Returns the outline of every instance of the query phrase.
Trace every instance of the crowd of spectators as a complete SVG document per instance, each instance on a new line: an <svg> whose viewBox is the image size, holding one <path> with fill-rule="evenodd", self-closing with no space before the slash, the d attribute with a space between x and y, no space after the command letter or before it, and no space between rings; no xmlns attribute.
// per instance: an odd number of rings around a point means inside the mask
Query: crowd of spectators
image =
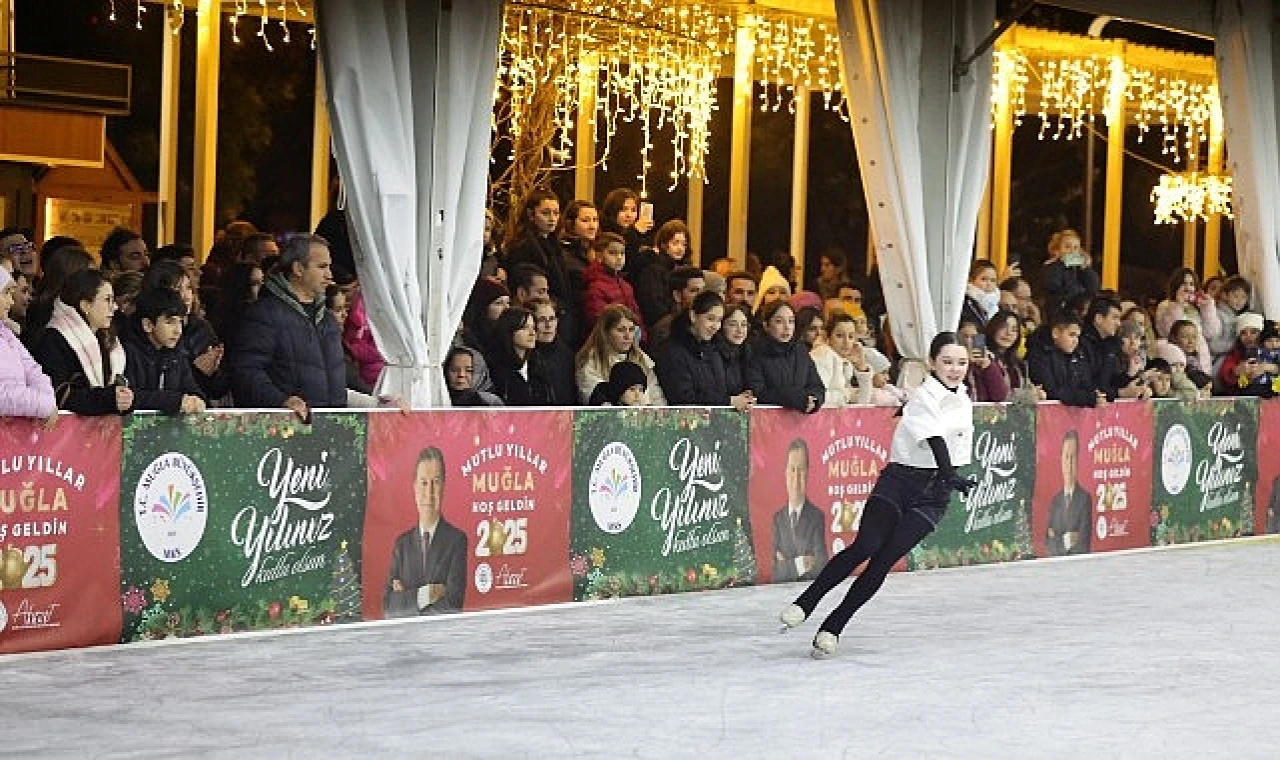
<svg viewBox="0 0 1280 760"><path fill-rule="evenodd" d="M840 251L825 251L809 289L792 282L789 257L762 262L753 255L743 270L721 257L703 268L683 220L653 221L651 207L626 188L611 191L600 206L577 199L564 208L552 192L536 190L524 201L512 240L499 241L497 220L487 218L482 267L444 365L444 379L454 406L699 405L750 409L759 402L810 414L820 408L858 404L901 405L906 392L896 384L899 359L874 277L863 283L850 275ZM152 409L171 414L196 413L213 406L288 408L305 420L313 408L399 404L370 395L384 364L373 338L341 217L321 224L329 236L297 235L282 243L241 221L226 228L202 268L190 246L171 245L152 252L137 232L117 228L94 254L72 238L55 237L37 247L24 229L0 229L0 414L55 420L59 408L90 416ZM1202 280L1190 269L1177 270L1158 304L1104 290L1077 233L1065 229L1054 235L1034 286L1015 263L1001 270L985 259L972 263L957 331L971 353L967 385L973 400L987 402L1055 400L1089 408L1120 399L1174 398L1191 400L1212 395L1275 396L1280 390L1280 328L1252 307L1254 289L1240 276Z"/></svg>

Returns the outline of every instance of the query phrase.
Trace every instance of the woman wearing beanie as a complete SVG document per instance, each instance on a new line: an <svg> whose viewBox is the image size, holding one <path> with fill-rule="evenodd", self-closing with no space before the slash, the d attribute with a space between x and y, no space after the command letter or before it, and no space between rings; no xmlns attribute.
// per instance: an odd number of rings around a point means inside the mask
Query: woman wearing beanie
<svg viewBox="0 0 1280 760"><path fill-rule="evenodd" d="M1265 319L1259 314L1246 312L1236 316L1236 338L1230 350L1223 358L1215 379L1218 385L1218 390L1227 395L1234 395L1239 392L1241 376L1251 380L1251 374L1256 373L1256 362L1254 367L1248 367L1247 360L1251 351L1259 348L1261 335L1265 326Z"/></svg>
<svg viewBox="0 0 1280 760"><path fill-rule="evenodd" d="M1187 363L1186 354L1177 346L1164 340L1159 340L1156 344L1156 357L1162 359L1170 366L1172 377L1172 389L1176 397L1184 401L1193 401L1209 395L1210 389L1201 390L1187 374Z"/></svg>

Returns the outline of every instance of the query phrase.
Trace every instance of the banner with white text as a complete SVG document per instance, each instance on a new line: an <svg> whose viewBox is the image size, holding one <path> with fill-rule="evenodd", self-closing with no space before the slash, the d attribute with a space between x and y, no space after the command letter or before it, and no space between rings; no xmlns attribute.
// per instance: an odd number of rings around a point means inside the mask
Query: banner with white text
<svg viewBox="0 0 1280 760"><path fill-rule="evenodd" d="M122 640L131 641L360 620L361 535L366 499L364 459L367 415L317 412L309 425L300 424L290 412L167 417L135 414L125 425L120 510Z"/></svg>
<svg viewBox="0 0 1280 760"><path fill-rule="evenodd" d="M751 526L747 503L747 416L731 409L639 408L582 410L574 414L573 494L570 560L575 600L655 594L709 589L757 582L756 556L751 544Z"/></svg>
<svg viewBox="0 0 1280 760"><path fill-rule="evenodd" d="M1033 556L1030 527L1031 497L1035 477L1035 409L1028 404L974 404L974 441L971 464L957 469L963 475L973 477L977 483L966 498L954 493L946 513L936 529L909 553L911 569L924 569L1025 559Z"/></svg>
<svg viewBox="0 0 1280 760"><path fill-rule="evenodd" d="M1150 521L1153 417L1152 404L1138 401L1119 401L1100 408L1081 408L1052 403L1040 405L1037 410L1037 462L1032 520L1033 540L1037 556L1059 556L1144 547L1150 543Z"/></svg>
<svg viewBox="0 0 1280 760"><path fill-rule="evenodd" d="M751 471L749 491L755 548L762 582L812 581L829 559L856 539L866 501L887 461L896 421L896 408L854 407L823 409L809 416L785 409L757 409L750 414L750 445ZM906 569L904 560L895 569Z"/></svg>
<svg viewBox="0 0 1280 760"><path fill-rule="evenodd" d="M118 522L120 450L120 418L61 415L54 429L45 431L40 420L0 418L0 653L26 652L118 642L121 618L116 592L119 577Z"/></svg>
<svg viewBox="0 0 1280 760"><path fill-rule="evenodd" d="M364 531L364 617L374 619L569 602L572 592L567 561L573 412L567 411L469 410L374 414L370 417L368 461L369 504Z"/></svg>
<svg viewBox="0 0 1280 760"><path fill-rule="evenodd" d="M1256 481L1258 456L1253 454L1258 441L1258 400L1251 398L1216 398L1192 403L1162 400L1155 403L1155 468L1151 522L1152 545L1165 545L1233 537L1254 532L1254 485Z"/></svg>

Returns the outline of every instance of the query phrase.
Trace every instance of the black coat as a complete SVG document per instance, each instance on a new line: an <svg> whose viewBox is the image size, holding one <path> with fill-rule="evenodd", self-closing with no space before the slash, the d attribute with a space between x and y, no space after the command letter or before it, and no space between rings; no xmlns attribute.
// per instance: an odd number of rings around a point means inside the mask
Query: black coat
<svg viewBox="0 0 1280 760"><path fill-rule="evenodd" d="M682 315L676 318L671 335L656 358L656 373L669 405L716 406L728 405L730 397L723 360L713 341L700 342L693 336L688 319Z"/></svg>
<svg viewBox="0 0 1280 760"><path fill-rule="evenodd" d="M493 392L501 398L506 406L547 406L554 405L553 391L546 381L544 371L538 366L539 362L537 352L531 353L527 370L528 379L520 374L520 368L515 359L504 352L500 352L486 357L494 387Z"/></svg>
<svg viewBox="0 0 1280 760"><path fill-rule="evenodd" d="M506 265L508 274L522 264L533 264L545 273L550 294L563 306L559 328L562 335L571 342L576 342L582 325L582 289L574 289L559 240L553 236L543 237L529 235L507 250Z"/></svg>
<svg viewBox="0 0 1280 760"><path fill-rule="evenodd" d="M62 333L55 329L45 328L31 349L32 355L49 377L55 390L59 408L85 416L100 416L120 413L116 406L114 385L99 387L91 386L78 357Z"/></svg>
<svg viewBox="0 0 1280 760"><path fill-rule="evenodd" d="M1048 311L1046 317L1059 313L1067 301L1080 294L1085 293L1091 297L1098 294L1100 287L1100 277L1096 271L1087 267L1068 267L1059 259L1043 267L1041 287L1044 293Z"/></svg>
<svg viewBox="0 0 1280 760"><path fill-rule="evenodd" d="M749 342L738 346L731 345L721 335L717 335L713 342L717 351L720 355L725 374L726 389L730 397L737 395L748 389L747 368L750 363L751 351Z"/></svg>
<svg viewBox="0 0 1280 760"><path fill-rule="evenodd" d="M179 346L190 360L203 354L211 347L221 343L211 323L197 316L189 316L184 328ZM211 375L206 375L192 364L191 373L195 381L199 386L203 397L216 399L226 395L231 389L231 380L224 363Z"/></svg>
<svg viewBox="0 0 1280 760"><path fill-rule="evenodd" d="M1093 371L1093 384L1095 388L1104 392L1109 400L1113 401L1117 398L1119 389L1128 384L1127 371L1127 362L1123 356L1121 340L1117 337L1103 338L1094 326L1090 325L1083 330L1080 337L1080 350L1086 356Z"/></svg>
<svg viewBox="0 0 1280 760"><path fill-rule="evenodd" d="M286 281L274 274L264 286L260 298L249 307L237 337L237 344L230 349L230 370L236 404L242 407L279 408L291 395L303 399L309 407L346 407L345 362L340 329L331 313L320 304L302 304L295 298Z"/></svg>
<svg viewBox="0 0 1280 760"><path fill-rule="evenodd" d="M193 374L188 356L180 345L173 349L164 349L154 346L134 320L130 318L120 337L127 356L125 374L135 395L134 410L155 410L170 414L180 413L183 396L190 395L204 398L203 394Z"/></svg>
<svg viewBox="0 0 1280 760"><path fill-rule="evenodd" d="M535 357L531 366L531 371L537 371L543 385L550 391L552 404L559 406L578 406L578 391L575 378L575 356L573 350L560 338L550 343L538 343L534 351Z"/></svg>
<svg viewBox="0 0 1280 760"><path fill-rule="evenodd" d="M1043 387L1048 399L1057 400L1068 405L1082 407L1095 407L1097 402L1093 368L1086 353L1078 348L1071 354L1065 354L1051 342L1046 346L1037 343L1028 349L1027 362L1031 381Z"/></svg>
<svg viewBox="0 0 1280 760"><path fill-rule="evenodd" d="M629 278L635 291L637 304L640 308L645 325L654 325L665 316L673 312L675 307L670 286L670 277L677 264L671 257L651 250L647 250L638 254L639 260L633 268Z"/></svg>
<svg viewBox="0 0 1280 760"><path fill-rule="evenodd" d="M753 347L753 354L747 369L748 385L755 395L757 403L775 405L803 412L818 410L825 397L825 387L810 356L807 346L799 338L783 343L767 336L761 336ZM807 409L808 396L815 401L813 410Z"/></svg>

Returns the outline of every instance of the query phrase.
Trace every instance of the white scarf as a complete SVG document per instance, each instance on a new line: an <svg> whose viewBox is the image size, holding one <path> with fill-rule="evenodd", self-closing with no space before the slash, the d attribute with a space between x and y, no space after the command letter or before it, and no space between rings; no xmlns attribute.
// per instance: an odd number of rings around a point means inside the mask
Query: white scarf
<svg viewBox="0 0 1280 760"><path fill-rule="evenodd" d="M76 355L91 387L105 387L108 381L124 373L126 362L126 355L119 341L115 341L110 351L110 377L104 374L102 354L97 337L77 310L58 299L54 303L49 328L60 332Z"/></svg>
<svg viewBox="0 0 1280 760"><path fill-rule="evenodd" d="M988 320L993 317L999 308L999 291L989 293L971 284L966 286L966 294L980 305L985 313L984 317Z"/></svg>

